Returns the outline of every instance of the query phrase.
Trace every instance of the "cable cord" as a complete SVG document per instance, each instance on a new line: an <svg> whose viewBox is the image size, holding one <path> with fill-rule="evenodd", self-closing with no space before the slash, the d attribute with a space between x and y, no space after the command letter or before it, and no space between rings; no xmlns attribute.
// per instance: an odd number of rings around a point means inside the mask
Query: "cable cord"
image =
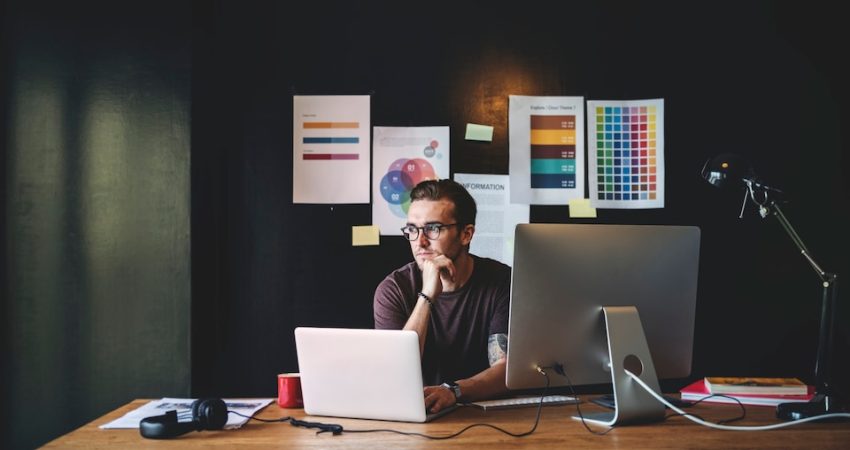
<svg viewBox="0 0 850 450"><path fill-rule="evenodd" d="M694 422L704 426L716 429L732 431L763 431L777 429L820 420L838 418L850 418L850 413L833 413L810 417L789 422L785 422L776 424L759 426L736 426L724 425L705 421L685 412L671 404L647 385L637 376L624 368L624 372L641 386L645 390L657 400L679 414Z"/></svg>
<svg viewBox="0 0 850 450"><path fill-rule="evenodd" d="M604 431L597 431L591 428L587 423L581 411L580 405L581 401L573 386L571 380L564 370L563 365L559 364L555 364L554 366L545 368L550 368L567 380L568 386L572 395L576 400L576 409L581 422L587 431L593 434L601 436L605 435L615 428L611 427Z"/></svg>
<svg viewBox="0 0 850 450"><path fill-rule="evenodd" d="M478 423L469 425L454 433L443 436L437 436L414 432L406 432L390 429L369 429L359 430L345 429L344 432L359 433L382 432L389 432L409 436L416 436L433 440L444 440L453 438L458 436L473 428L480 427L490 428L510 436L519 438L527 436L533 433L539 425L544 399L550 385L550 380L548 374L538 368L538 372L546 378L546 384L537 409L535 421L531 429L525 432L517 433L509 431L497 426L485 423Z"/></svg>
<svg viewBox="0 0 850 450"><path fill-rule="evenodd" d="M551 368L567 380L568 386L572 394L577 399L576 407L578 415L582 423L586 430L593 434L601 436L606 435L617 426L608 427L605 431L596 431L589 427L585 420L580 408L580 398L576 393L570 378L566 373L561 364L557 364ZM724 397L735 401L741 409L741 415L734 417L717 422L721 424L729 423L741 420L746 417L746 410L743 404L737 398L719 394L715 394L703 398L692 403L691 406L694 406L712 397ZM665 420L670 417L681 415L688 415L696 417L702 420L702 418L695 414L689 413L679 414L681 413L676 413L665 416Z"/></svg>
<svg viewBox="0 0 850 450"><path fill-rule="evenodd" d="M254 416L249 416L233 411L227 411L230 413L243 417L248 418L249 421L254 420L262 422L287 422L296 427L313 428L319 429L318 434L330 432L334 435L340 435L343 431L343 426L336 424L327 424L319 422L312 422L299 420L290 416L274 419L261 419Z"/></svg>
<svg viewBox="0 0 850 450"><path fill-rule="evenodd" d="M249 420L253 420L261 422L290 422L293 418L290 416L274 419L262 419L254 416L250 416L234 411L228 410L228 413L233 414L240 416Z"/></svg>
<svg viewBox="0 0 850 450"><path fill-rule="evenodd" d="M334 435L338 435L344 433L362 433L385 432L394 433L407 436L415 436L433 440L444 440L454 438L473 428L480 427L487 427L513 437L525 437L535 432L540 420L545 396L550 386L550 380L547 374L541 368L537 371L546 378L546 385L540 399L537 409L535 421L531 429L527 431L519 433L515 433L494 425L483 423L471 424L456 432L448 435L440 436L428 435L423 433L411 432L407 432L391 429L344 429L342 425L316 422L310 422L298 420L290 416L276 419L261 419L253 416L249 416L233 411L227 411L230 413L253 420L264 422L289 422L291 425L308 428L318 428L317 435L326 432L330 432Z"/></svg>
<svg viewBox="0 0 850 450"><path fill-rule="evenodd" d="M711 398L720 397L729 399L735 402L741 409L741 415L732 418L720 420L715 423L720 424L724 424L742 420L746 417L746 409L743 404L739 399L727 395L719 394L711 394L689 404L689 406L695 406ZM682 416L682 414L675 412L665 416L664 421L671 417L678 416ZM704 421L704 419L698 415L693 413L687 413L683 415L695 417Z"/></svg>

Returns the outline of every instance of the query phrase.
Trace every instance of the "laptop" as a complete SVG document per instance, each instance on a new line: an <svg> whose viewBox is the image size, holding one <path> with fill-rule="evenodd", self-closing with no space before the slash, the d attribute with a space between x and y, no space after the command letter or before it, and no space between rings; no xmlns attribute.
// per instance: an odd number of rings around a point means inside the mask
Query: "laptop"
<svg viewBox="0 0 850 450"><path fill-rule="evenodd" d="M435 414L426 411L424 399L418 336L415 331L297 327L295 333L297 354L305 413L312 415L410 422L427 422L450 412L456 408L447 408Z"/></svg>

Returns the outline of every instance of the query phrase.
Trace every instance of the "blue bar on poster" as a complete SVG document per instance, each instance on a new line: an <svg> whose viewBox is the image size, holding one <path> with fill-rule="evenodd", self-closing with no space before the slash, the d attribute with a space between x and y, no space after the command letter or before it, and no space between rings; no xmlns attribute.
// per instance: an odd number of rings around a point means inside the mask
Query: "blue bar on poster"
<svg viewBox="0 0 850 450"><path fill-rule="evenodd" d="M355 144L359 143L359 137L303 137L303 143L306 144Z"/></svg>
<svg viewBox="0 0 850 450"><path fill-rule="evenodd" d="M576 174L530 174L530 180L531 188L542 189L553 189L576 188Z"/></svg>

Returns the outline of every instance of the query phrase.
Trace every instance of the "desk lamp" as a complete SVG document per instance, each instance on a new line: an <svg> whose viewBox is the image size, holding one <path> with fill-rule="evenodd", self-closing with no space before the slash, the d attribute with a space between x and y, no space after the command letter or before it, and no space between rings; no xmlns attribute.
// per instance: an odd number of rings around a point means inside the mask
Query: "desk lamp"
<svg viewBox="0 0 850 450"><path fill-rule="evenodd" d="M766 185L757 178L752 167L743 157L733 154L721 154L706 161L701 174L706 181L719 188L744 188L744 199L739 217L743 217L743 213L748 200L757 206L761 217L773 216L778 220L788 235L820 278L823 288L821 302L820 333L815 368L815 395L809 403L784 403L777 406L777 418L789 420L798 420L803 418L844 411L845 406L834 394L828 375L831 353L834 322L833 313L837 300L837 274L824 271L813 258L804 244L781 210L775 196L783 193L778 189Z"/></svg>

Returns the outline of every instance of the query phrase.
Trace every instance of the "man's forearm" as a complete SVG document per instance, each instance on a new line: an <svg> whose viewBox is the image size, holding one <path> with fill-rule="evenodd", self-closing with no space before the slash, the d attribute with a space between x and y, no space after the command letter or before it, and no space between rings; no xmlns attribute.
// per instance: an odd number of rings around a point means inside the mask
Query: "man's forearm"
<svg viewBox="0 0 850 450"><path fill-rule="evenodd" d="M506 368L506 359L503 358L488 368L472 377L457 381L461 389L462 396L461 401L466 402L494 398L505 394L509 392L505 384Z"/></svg>
<svg viewBox="0 0 850 450"><path fill-rule="evenodd" d="M408 319L403 329L408 330L416 331L418 335L419 339L420 356L422 356L427 336L429 320L430 320L430 306L424 298L418 297L417 303L411 315Z"/></svg>

